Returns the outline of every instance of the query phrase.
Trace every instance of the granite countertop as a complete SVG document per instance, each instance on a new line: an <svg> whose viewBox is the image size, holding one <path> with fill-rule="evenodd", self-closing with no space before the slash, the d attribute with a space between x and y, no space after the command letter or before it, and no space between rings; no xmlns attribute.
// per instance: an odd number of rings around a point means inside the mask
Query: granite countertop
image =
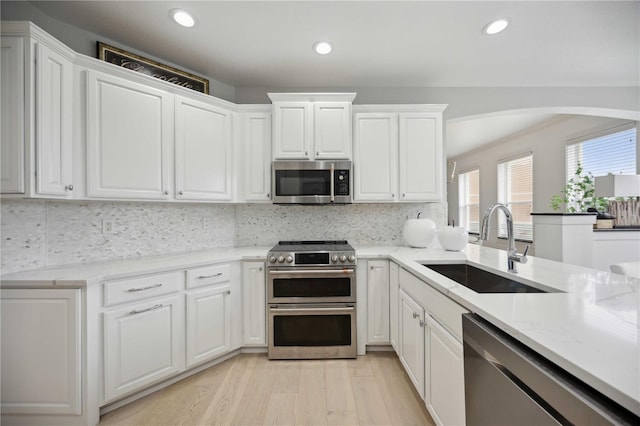
<svg viewBox="0 0 640 426"><path fill-rule="evenodd" d="M525 264L518 264L517 280L538 288L559 290L555 293L484 294L477 293L421 265L421 263L468 263L501 275L513 277L506 269L507 260L505 251L468 244L462 252L451 252L440 249L416 249L407 247L383 246L356 246L357 256L362 259L391 259L433 287L469 310L483 317L550 360L636 414L640 416L640 353L639 344L640 280L610 273L533 257ZM264 260L270 247L244 247L169 255L145 257L136 259L69 265L8 274L0 277L2 287L34 288L39 287L80 287L96 284L104 280L181 268L195 267L211 263L242 260Z"/></svg>

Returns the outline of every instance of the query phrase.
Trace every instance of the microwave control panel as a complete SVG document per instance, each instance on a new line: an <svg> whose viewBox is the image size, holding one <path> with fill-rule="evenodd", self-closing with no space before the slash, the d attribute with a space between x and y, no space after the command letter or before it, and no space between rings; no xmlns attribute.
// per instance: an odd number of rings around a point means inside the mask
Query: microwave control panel
<svg viewBox="0 0 640 426"><path fill-rule="evenodd" d="M337 196L346 196L350 195L349 170L335 170L334 183L334 194Z"/></svg>

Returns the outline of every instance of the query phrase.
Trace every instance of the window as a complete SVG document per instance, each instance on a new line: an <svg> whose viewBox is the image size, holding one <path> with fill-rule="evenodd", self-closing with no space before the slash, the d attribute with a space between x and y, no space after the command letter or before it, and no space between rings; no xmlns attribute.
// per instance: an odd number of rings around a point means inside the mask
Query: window
<svg viewBox="0 0 640 426"><path fill-rule="evenodd" d="M475 233L479 233L480 214L479 203L479 170L475 169L464 173L459 173L459 214L460 226L464 227L468 232Z"/></svg>
<svg viewBox="0 0 640 426"><path fill-rule="evenodd" d="M577 139L569 142L566 147L566 177L567 181L574 176L579 162L582 166L585 173L590 173L594 176L604 176L610 173L617 174L636 174L636 130L633 123L616 129L609 130L606 134L601 134L595 137Z"/></svg>
<svg viewBox="0 0 640 426"><path fill-rule="evenodd" d="M525 156L498 163L498 202L505 204L509 209L513 217L514 233L515 238L530 241L532 241L533 234L533 230L531 214L532 210L533 187L532 180L532 155L528 154ZM498 237L507 237L506 219L504 214L498 214Z"/></svg>

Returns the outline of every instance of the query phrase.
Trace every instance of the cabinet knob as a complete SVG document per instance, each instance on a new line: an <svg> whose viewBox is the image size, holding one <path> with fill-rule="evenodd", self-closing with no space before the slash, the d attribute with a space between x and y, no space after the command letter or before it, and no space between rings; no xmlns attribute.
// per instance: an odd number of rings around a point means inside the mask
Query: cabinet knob
<svg viewBox="0 0 640 426"><path fill-rule="evenodd" d="M392 198L395 198L395 194L392 194Z"/></svg>
<svg viewBox="0 0 640 426"><path fill-rule="evenodd" d="M305 156L308 156L308 152L306 150L305 152Z"/></svg>
<svg viewBox="0 0 640 426"><path fill-rule="evenodd" d="M316 156L319 156L319 152L316 152Z"/></svg>
<svg viewBox="0 0 640 426"><path fill-rule="evenodd" d="M267 193L266 196L268 198L270 198L270 193Z"/></svg>
<svg viewBox="0 0 640 426"><path fill-rule="evenodd" d="M420 320L419 322L419 326L422 327L426 326L425 325L425 321L424 320Z"/></svg>
<svg viewBox="0 0 640 426"><path fill-rule="evenodd" d="M169 191L167 190L165 190L164 193L164 195L169 195Z"/></svg>
<svg viewBox="0 0 640 426"><path fill-rule="evenodd" d="M65 190L69 191L73 191L74 190L74 186L71 184L66 186L65 185Z"/></svg>
<svg viewBox="0 0 640 426"><path fill-rule="evenodd" d="M227 290L226 292L225 290L225 294L230 295L231 294L231 290Z"/></svg>
<svg viewBox="0 0 640 426"><path fill-rule="evenodd" d="M412 312L412 316L414 319L419 317L419 314L418 314L414 312L413 314Z"/></svg>
<svg viewBox="0 0 640 426"><path fill-rule="evenodd" d="M403 192L402 197L405 198L406 196L405 192L404 194Z"/></svg>
<svg viewBox="0 0 640 426"><path fill-rule="evenodd" d="M184 195L184 193L181 189L181 191L179 191L179 195Z"/></svg>

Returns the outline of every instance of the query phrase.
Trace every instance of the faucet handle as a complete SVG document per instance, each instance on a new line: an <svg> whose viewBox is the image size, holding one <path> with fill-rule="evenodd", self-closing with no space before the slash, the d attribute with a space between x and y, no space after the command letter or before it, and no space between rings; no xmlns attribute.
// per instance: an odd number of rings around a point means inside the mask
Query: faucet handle
<svg viewBox="0 0 640 426"><path fill-rule="evenodd" d="M517 255L518 258L517 261L522 264L527 263L527 256L530 246L531 245L526 245L526 246L522 255Z"/></svg>

